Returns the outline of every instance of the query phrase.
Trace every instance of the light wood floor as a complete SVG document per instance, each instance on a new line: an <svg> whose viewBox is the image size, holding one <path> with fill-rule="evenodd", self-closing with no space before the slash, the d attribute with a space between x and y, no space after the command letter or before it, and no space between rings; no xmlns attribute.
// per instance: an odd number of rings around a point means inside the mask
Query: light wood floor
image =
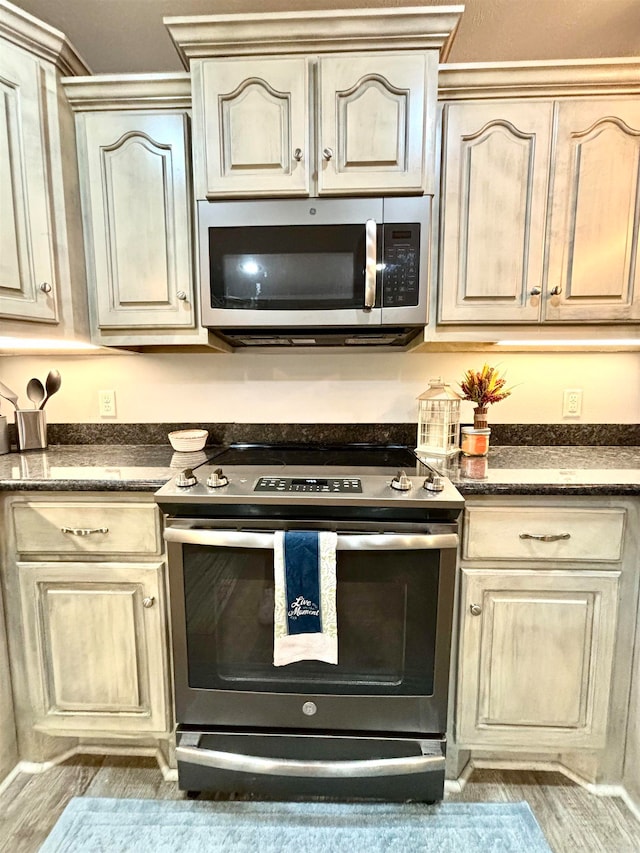
<svg viewBox="0 0 640 853"><path fill-rule="evenodd" d="M164 781L155 761L151 759L92 756L78 756L42 774L19 774L0 796L0 851L8 853L36 853L70 799L75 796L181 799L185 796L174 783ZM560 774L536 772L475 770L462 793L446 796L451 801L528 801L554 853L638 853L640 849L640 824L620 799L595 797Z"/></svg>

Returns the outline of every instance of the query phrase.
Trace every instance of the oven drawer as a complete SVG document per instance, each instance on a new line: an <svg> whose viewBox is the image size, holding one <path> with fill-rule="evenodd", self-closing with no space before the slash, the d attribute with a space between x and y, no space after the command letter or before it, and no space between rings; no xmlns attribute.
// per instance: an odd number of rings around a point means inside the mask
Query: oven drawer
<svg viewBox="0 0 640 853"><path fill-rule="evenodd" d="M13 518L17 551L22 554L54 554L75 556L81 554L112 555L119 554L160 554L161 543L159 513L155 504L148 502L66 501L34 501L16 502L13 506Z"/></svg>
<svg viewBox="0 0 640 853"><path fill-rule="evenodd" d="M494 506L489 507L471 506L465 512L463 543L463 558L468 560L513 561L551 560L555 561L616 562L622 558L622 547L626 513L624 509L565 509L557 507Z"/></svg>
<svg viewBox="0 0 640 853"><path fill-rule="evenodd" d="M284 798L313 796L366 797L390 800L439 800L443 797L446 743L443 737L378 737L353 735L277 733L264 730L233 732L212 729L187 731L178 726L176 756L178 765L179 787L183 790L210 790L259 793Z"/></svg>

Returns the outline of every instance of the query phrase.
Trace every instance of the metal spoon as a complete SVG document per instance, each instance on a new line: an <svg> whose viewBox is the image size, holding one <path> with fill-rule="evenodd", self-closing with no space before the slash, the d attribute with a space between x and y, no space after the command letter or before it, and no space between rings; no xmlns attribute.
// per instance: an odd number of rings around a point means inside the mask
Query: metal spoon
<svg viewBox="0 0 640 853"><path fill-rule="evenodd" d="M0 382L0 396L10 401L14 406L17 410L19 408L17 395L7 386Z"/></svg>
<svg viewBox="0 0 640 853"><path fill-rule="evenodd" d="M36 378L32 378L27 385L27 395L36 409L38 408L40 403L45 399L45 389L40 380Z"/></svg>
<svg viewBox="0 0 640 853"><path fill-rule="evenodd" d="M49 371L45 383L45 388L46 394L39 407L42 410L49 398L58 391L61 385L61 376L58 370L53 370Z"/></svg>

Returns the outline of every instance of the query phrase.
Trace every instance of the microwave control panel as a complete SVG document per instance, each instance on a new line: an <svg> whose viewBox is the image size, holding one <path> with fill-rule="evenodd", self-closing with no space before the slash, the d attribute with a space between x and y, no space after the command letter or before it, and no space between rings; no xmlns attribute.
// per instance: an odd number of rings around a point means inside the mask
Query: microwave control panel
<svg viewBox="0 0 640 853"><path fill-rule="evenodd" d="M384 307L398 307L419 305L419 281L420 224L416 223L402 224L384 224L383 251L383 260L384 266L382 291L383 295L382 303Z"/></svg>

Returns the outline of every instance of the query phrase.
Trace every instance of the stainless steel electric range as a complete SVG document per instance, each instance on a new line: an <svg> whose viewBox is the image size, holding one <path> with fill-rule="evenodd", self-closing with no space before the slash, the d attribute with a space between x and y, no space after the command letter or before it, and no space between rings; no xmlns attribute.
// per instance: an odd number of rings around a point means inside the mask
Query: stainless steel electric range
<svg viewBox="0 0 640 853"><path fill-rule="evenodd" d="M165 514L172 625L179 786L193 795L205 789L283 797L331 796L433 801L443 797L448 687L458 519L464 500L448 480L420 462L409 448L392 446L302 447L237 445L215 451L199 469L183 471L158 491L155 498ZM336 531L338 665L308 659L280 667L273 666L274 537L279 530Z"/></svg>

